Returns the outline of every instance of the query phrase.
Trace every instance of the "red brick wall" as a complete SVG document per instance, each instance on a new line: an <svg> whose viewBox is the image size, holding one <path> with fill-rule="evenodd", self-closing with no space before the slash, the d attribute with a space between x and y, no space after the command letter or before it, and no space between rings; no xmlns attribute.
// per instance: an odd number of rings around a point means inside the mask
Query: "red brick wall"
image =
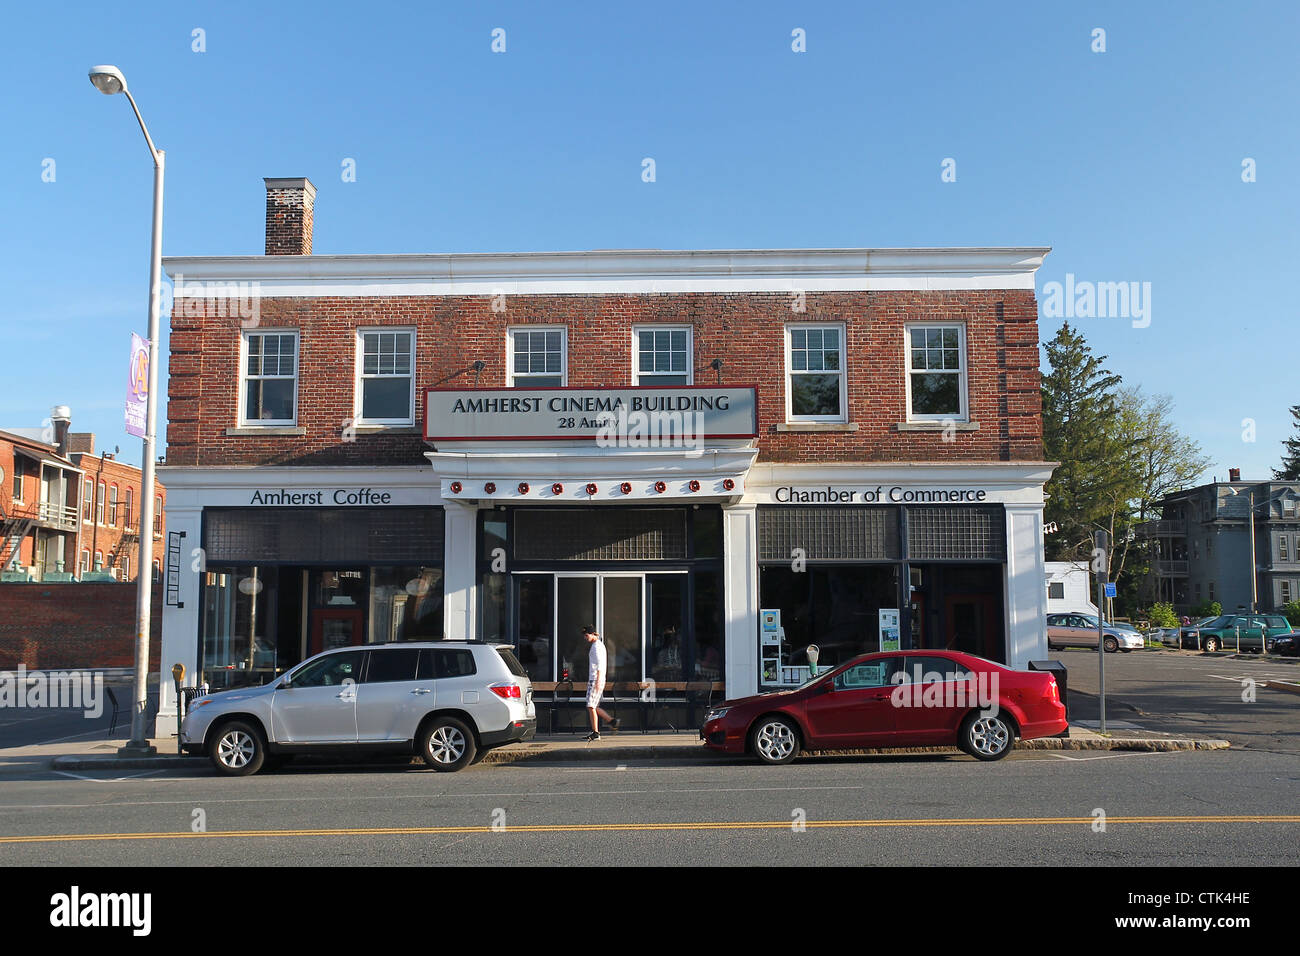
<svg viewBox="0 0 1300 956"><path fill-rule="evenodd" d="M119 583L0 584L0 669L12 670L22 663L29 669L109 667L134 667L137 587ZM153 590L151 618L150 671L158 671L161 645L162 589L159 583Z"/></svg>
<svg viewBox="0 0 1300 956"><path fill-rule="evenodd" d="M758 386L761 461L1036 461L1042 459L1037 315L1032 290L968 292L852 292L807 294L805 313L792 313L789 293L510 296L505 313L493 313L491 297L328 297L261 300L259 327L285 326L300 329L299 424L305 436L226 436L225 430L237 424L239 319L172 315L167 463L180 465L422 463L425 444L419 435L358 435L353 443L342 441L343 425L354 415L355 328L383 324L414 326L417 331L417 423L422 422L423 390L435 385L472 387L472 373L456 374L477 358L487 362L479 386L504 386L506 327L518 324L562 324L568 327L568 383L572 386L630 386L632 325L665 322L693 325L696 383L714 383L710 360L723 358L722 383ZM904 322L938 320L965 322L970 416L980 430L959 432L948 443L937 433L898 432L895 425L906 420ZM850 421L860 426L852 433L788 433L775 430L785 420L783 328L788 321L845 323ZM217 316L217 303L208 302L208 315Z"/></svg>

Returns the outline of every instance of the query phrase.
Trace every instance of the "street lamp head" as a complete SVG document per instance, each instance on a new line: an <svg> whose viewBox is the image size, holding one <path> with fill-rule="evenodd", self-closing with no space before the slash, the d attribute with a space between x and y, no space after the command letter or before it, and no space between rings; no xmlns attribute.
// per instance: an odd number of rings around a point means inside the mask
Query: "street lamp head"
<svg viewBox="0 0 1300 956"><path fill-rule="evenodd" d="M127 90L127 84L124 76L118 68L111 65L98 65L92 67L89 72L90 81L99 91L107 95L113 95Z"/></svg>

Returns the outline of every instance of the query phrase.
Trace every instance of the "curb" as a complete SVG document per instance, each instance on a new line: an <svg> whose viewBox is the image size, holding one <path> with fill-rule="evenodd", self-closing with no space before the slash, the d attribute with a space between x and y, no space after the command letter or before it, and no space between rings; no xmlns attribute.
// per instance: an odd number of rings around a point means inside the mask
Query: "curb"
<svg viewBox="0 0 1300 956"><path fill-rule="evenodd" d="M701 745L643 746L583 748L560 745L554 748L532 749L504 747L490 751L477 762L486 765L500 765L526 762L559 762L605 760L662 760L667 759L734 761L737 756L712 751ZM1016 750L1164 752L1229 749L1228 740L1199 738L1058 738L1052 737L1017 742ZM131 769L202 769L210 766L207 757L163 756L143 758L119 758L111 756L66 755L53 758L51 768L58 770ZM808 757L961 753L956 747L938 746L915 748L885 748L804 752ZM339 766L350 765L351 761L338 761Z"/></svg>
<svg viewBox="0 0 1300 956"><path fill-rule="evenodd" d="M1273 689L1282 691L1292 694L1300 694L1300 683L1276 681L1263 681L1263 686Z"/></svg>

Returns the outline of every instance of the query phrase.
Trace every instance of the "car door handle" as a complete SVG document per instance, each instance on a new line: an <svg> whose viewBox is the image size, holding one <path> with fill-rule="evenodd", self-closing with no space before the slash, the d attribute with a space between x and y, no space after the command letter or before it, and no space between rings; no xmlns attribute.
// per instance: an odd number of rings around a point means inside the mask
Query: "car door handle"
<svg viewBox="0 0 1300 956"><path fill-rule="evenodd" d="M431 693L431 689L415 689L410 692L411 694L418 695L422 695Z"/></svg>

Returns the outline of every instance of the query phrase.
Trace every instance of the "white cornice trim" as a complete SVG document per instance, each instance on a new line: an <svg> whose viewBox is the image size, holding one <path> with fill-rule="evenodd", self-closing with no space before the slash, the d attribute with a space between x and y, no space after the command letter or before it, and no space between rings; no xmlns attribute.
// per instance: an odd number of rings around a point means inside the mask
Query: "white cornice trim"
<svg viewBox="0 0 1300 956"><path fill-rule="evenodd" d="M256 294L264 297L536 294L940 290L1034 289L1034 276L1051 247L974 247L913 249L699 250L600 250L581 252L416 255L165 257L163 267L176 284L176 297L221 298Z"/></svg>

